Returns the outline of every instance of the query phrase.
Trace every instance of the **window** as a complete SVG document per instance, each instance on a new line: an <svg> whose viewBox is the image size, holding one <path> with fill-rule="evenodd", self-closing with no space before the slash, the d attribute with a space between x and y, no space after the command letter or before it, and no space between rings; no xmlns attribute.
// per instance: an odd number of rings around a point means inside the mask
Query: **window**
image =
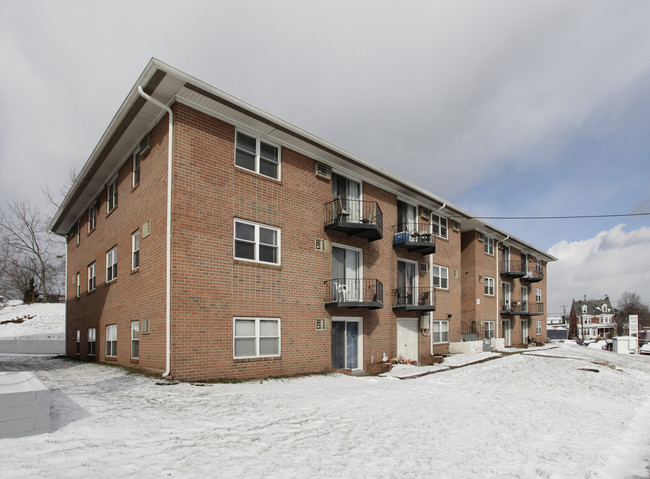
<svg viewBox="0 0 650 479"><path fill-rule="evenodd" d="M536 323L536 335L541 335L542 333L542 322L541 320L537 320Z"/></svg>
<svg viewBox="0 0 650 479"><path fill-rule="evenodd" d="M279 174L280 152L279 147L267 143L238 131L236 137L236 141L235 164L240 167L275 179L279 179Z"/></svg>
<svg viewBox="0 0 650 479"><path fill-rule="evenodd" d="M433 321L433 339L434 343L445 343L449 342L449 320L443 320L441 321Z"/></svg>
<svg viewBox="0 0 650 479"><path fill-rule="evenodd" d="M94 262L88 266L88 291L94 291L96 287L96 263Z"/></svg>
<svg viewBox="0 0 650 479"><path fill-rule="evenodd" d="M264 263L275 264L280 264L280 229L241 220L235 220L235 228L234 255L235 259L240 259Z"/></svg>
<svg viewBox="0 0 650 479"><path fill-rule="evenodd" d="M487 276L484 279L484 289L485 295L494 296L495 292L495 279Z"/></svg>
<svg viewBox="0 0 650 479"><path fill-rule="evenodd" d="M486 236L484 238L484 251L485 253L493 256L494 254L494 239Z"/></svg>
<svg viewBox="0 0 650 479"><path fill-rule="evenodd" d="M96 338L96 329L94 328L89 328L87 331L87 354L90 355L94 356L95 354Z"/></svg>
<svg viewBox="0 0 650 479"><path fill-rule="evenodd" d="M542 263L541 259L537 259L536 262L536 271L538 272L542 272Z"/></svg>
<svg viewBox="0 0 650 479"><path fill-rule="evenodd" d="M78 272L77 271L75 279L76 291L76 297L79 298L80 296L80 273Z"/></svg>
<svg viewBox="0 0 650 479"><path fill-rule="evenodd" d="M140 149L135 153L133 155L133 165L132 186L134 187L138 185L140 181L140 169L141 153Z"/></svg>
<svg viewBox="0 0 650 479"><path fill-rule="evenodd" d="M88 211L88 231L89 233L95 229L96 228L97 206L95 201L89 208Z"/></svg>
<svg viewBox="0 0 650 479"><path fill-rule="evenodd" d="M495 337L495 321L484 321L484 338L487 339L491 339Z"/></svg>
<svg viewBox="0 0 650 479"><path fill-rule="evenodd" d="M76 244L79 245L80 243L80 220L77 220L76 225Z"/></svg>
<svg viewBox="0 0 650 479"><path fill-rule="evenodd" d="M116 175L112 181L107 185L107 212L111 212L118 204L118 176Z"/></svg>
<svg viewBox="0 0 650 479"><path fill-rule="evenodd" d="M434 235L438 236L442 238L448 238L448 222L447 218L441 217L433 213L431 217L432 218L432 222Z"/></svg>
<svg viewBox="0 0 650 479"><path fill-rule="evenodd" d="M132 270L135 270L139 268L139 260L140 238L140 234L139 229L132 234Z"/></svg>
<svg viewBox="0 0 650 479"><path fill-rule="evenodd" d="M117 325L113 324L106 327L106 357L117 357Z"/></svg>
<svg viewBox="0 0 650 479"><path fill-rule="evenodd" d="M536 291L536 301L537 303L541 303L542 301L542 290L539 288L537 288Z"/></svg>
<svg viewBox="0 0 650 479"><path fill-rule="evenodd" d="M398 200L397 204L398 222L397 220L398 225L397 226L398 232L417 232L419 229L417 223L416 216L416 212L417 208L415 206Z"/></svg>
<svg viewBox="0 0 650 479"><path fill-rule="evenodd" d="M76 330L76 354L79 355L80 353L80 335L81 331L80 330Z"/></svg>
<svg viewBox="0 0 650 479"><path fill-rule="evenodd" d="M439 266L434 264L433 269L433 278L434 286L438 288L445 289L449 289L449 282L448 284L449 276L449 272L448 268L443 266Z"/></svg>
<svg viewBox="0 0 650 479"><path fill-rule="evenodd" d="M106 282L109 282L115 280L117 276L117 248L116 246L109 250L106 254Z"/></svg>
<svg viewBox="0 0 650 479"><path fill-rule="evenodd" d="M234 318L234 358L262 357L280 356L280 320L268 318Z"/></svg>
<svg viewBox="0 0 650 479"><path fill-rule="evenodd" d="M131 324L131 359L139 359L139 321L132 321Z"/></svg>

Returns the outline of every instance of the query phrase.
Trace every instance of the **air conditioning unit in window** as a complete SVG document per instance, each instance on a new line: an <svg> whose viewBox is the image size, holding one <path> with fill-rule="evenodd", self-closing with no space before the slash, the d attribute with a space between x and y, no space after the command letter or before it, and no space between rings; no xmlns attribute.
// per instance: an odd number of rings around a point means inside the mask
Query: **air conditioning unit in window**
<svg viewBox="0 0 650 479"><path fill-rule="evenodd" d="M140 150L139 148L140 157L143 158L150 152L151 148L151 133L149 133L141 140L140 145Z"/></svg>
<svg viewBox="0 0 650 479"><path fill-rule="evenodd" d="M452 229L457 232L461 231L460 230L460 223L458 221L452 220Z"/></svg>
<svg viewBox="0 0 650 479"><path fill-rule="evenodd" d="M318 177L325 179L331 179L331 167L322 163L316 161L315 166L315 175Z"/></svg>
<svg viewBox="0 0 650 479"><path fill-rule="evenodd" d="M149 318L146 318L141 321L141 332L144 333L149 333L150 331L150 322Z"/></svg>
<svg viewBox="0 0 650 479"><path fill-rule="evenodd" d="M421 213L420 215L421 219L428 221L431 219L432 212L430 209L422 207L424 208L421 209Z"/></svg>
<svg viewBox="0 0 650 479"><path fill-rule="evenodd" d="M428 263L424 262L420 262L420 272L423 273L427 273L429 269L428 266L429 266Z"/></svg>
<svg viewBox="0 0 650 479"><path fill-rule="evenodd" d="M485 237L484 236L482 233L478 233L478 241L480 242L484 242Z"/></svg>

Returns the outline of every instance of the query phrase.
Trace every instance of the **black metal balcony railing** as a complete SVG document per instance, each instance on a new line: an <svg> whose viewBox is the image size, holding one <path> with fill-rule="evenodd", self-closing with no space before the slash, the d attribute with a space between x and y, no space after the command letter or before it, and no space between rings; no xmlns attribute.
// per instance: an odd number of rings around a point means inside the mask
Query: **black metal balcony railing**
<svg viewBox="0 0 650 479"><path fill-rule="evenodd" d="M530 315L540 315L544 313L543 303L523 301L503 301L501 310L502 314Z"/></svg>
<svg viewBox="0 0 650 479"><path fill-rule="evenodd" d="M410 222L408 223L403 223L393 226L393 235L394 239L393 248L402 248L408 251L416 251L426 255L435 253L435 242L432 234L429 229L429 224L425 223Z"/></svg>
<svg viewBox="0 0 650 479"><path fill-rule="evenodd" d="M436 292L435 288L427 287L406 287L395 289L393 295L393 311L420 311L422 312L435 311L436 307Z"/></svg>
<svg viewBox="0 0 650 479"><path fill-rule="evenodd" d="M325 307L339 307L376 309L383 308L383 285L378 279L358 279L336 278L324 282L325 288Z"/></svg>
<svg viewBox="0 0 650 479"><path fill-rule="evenodd" d="M372 241L383 238L383 214L377 202L372 201L343 199L339 197L325 204L325 229L342 232L350 236L356 236L368 239L368 241Z"/></svg>
<svg viewBox="0 0 650 479"><path fill-rule="evenodd" d="M503 261L501 265L501 274L510 277L523 277L527 275L526 263L522 263L521 261L510 260L508 261Z"/></svg>
<svg viewBox="0 0 650 479"><path fill-rule="evenodd" d="M533 267L533 268L527 271L526 275L522 276L521 279L522 281L526 281L530 283L538 282L543 280L544 276L542 270L538 270L537 268Z"/></svg>

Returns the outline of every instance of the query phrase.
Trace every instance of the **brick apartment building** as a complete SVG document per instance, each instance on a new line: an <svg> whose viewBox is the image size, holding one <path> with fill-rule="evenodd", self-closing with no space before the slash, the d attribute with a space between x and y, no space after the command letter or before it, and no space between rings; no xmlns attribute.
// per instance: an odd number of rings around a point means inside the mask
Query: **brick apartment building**
<svg viewBox="0 0 650 479"><path fill-rule="evenodd" d="M67 238L66 313L68 356L110 362L184 379L203 380L301 374L335 369L370 370L386 355L431 363L434 355L452 352L462 339L486 339L500 347L546 339L546 266L554 257L368 162L153 58L122 104L51 223L50 230Z"/></svg>

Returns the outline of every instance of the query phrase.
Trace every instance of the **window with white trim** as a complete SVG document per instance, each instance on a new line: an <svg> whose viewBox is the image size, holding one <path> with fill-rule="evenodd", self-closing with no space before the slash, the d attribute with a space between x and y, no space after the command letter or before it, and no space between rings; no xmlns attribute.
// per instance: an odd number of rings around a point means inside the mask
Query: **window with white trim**
<svg viewBox="0 0 650 479"><path fill-rule="evenodd" d="M96 329L94 328L88 328L87 333L87 354L93 356L95 355L96 341Z"/></svg>
<svg viewBox="0 0 650 479"><path fill-rule="evenodd" d="M80 243L80 218L76 223L76 244L79 245Z"/></svg>
<svg viewBox="0 0 650 479"><path fill-rule="evenodd" d="M536 271L538 272L542 272L542 261L541 259L537 259L536 262Z"/></svg>
<svg viewBox="0 0 650 479"><path fill-rule="evenodd" d="M274 145L238 131L236 137L235 165L271 178L279 179L280 159L280 148Z"/></svg>
<svg viewBox="0 0 650 479"><path fill-rule="evenodd" d="M448 219L432 213L431 218L433 230L434 235L443 238L448 238Z"/></svg>
<svg viewBox="0 0 650 479"><path fill-rule="evenodd" d="M96 263L94 262L88 266L88 291L90 292L95 290L96 286Z"/></svg>
<svg viewBox="0 0 650 479"><path fill-rule="evenodd" d="M112 181L107 185L107 213L112 211L117 205L118 201L118 175L116 175Z"/></svg>
<svg viewBox="0 0 650 479"><path fill-rule="evenodd" d="M541 320L537 320L536 323L536 335L541 335L542 333L542 322Z"/></svg>
<svg viewBox="0 0 650 479"><path fill-rule="evenodd" d="M234 318L234 327L233 348L234 358L274 357L280 355L280 319L276 318L254 318L243 317L239 318Z"/></svg>
<svg viewBox="0 0 650 479"><path fill-rule="evenodd" d="M445 289L449 289L449 269L446 267L433 264L433 283L436 288Z"/></svg>
<svg viewBox="0 0 650 479"><path fill-rule="evenodd" d="M139 148L133 155L133 159L132 180L132 188L138 185L140 181L140 169L141 155L141 151Z"/></svg>
<svg viewBox="0 0 650 479"><path fill-rule="evenodd" d="M485 295L492 296L494 296L495 292L495 279L491 277L484 277L484 289Z"/></svg>
<svg viewBox="0 0 650 479"><path fill-rule="evenodd" d="M494 239L486 236L484 236L484 251L485 253L493 256L494 254Z"/></svg>
<svg viewBox="0 0 650 479"><path fill-rule="evenodd" d="M106 357L117 357L117 324L113 324L106 326Z"/></svg>
<svg viewBox="0 0 650 479"><path fill-rule="evenodd" d="M536 288L536 301L537 303L541 303L542 301L542 291L540 288Z"/></svg>
<svg viewBox="0 0 650 479"><path fill-rule="evenodd" d="M93 202L89 208L88 211L88 231L89 233L95 229L96 227L97 210L97 206L96 202Z"/></svg>
<svg viewBox="0 0 650 479"><path fill-rule="evenodd" d="M495 321L484 321L484 338L487 339L491 339L495 337Z"/></svg>
<svg viewBox="0 0 650 479"><path fill-rule="evenodd" d="M117 245L110 250L106 254L106 281L107 283L116 279L117 275Z"/></svg>
<svg viewBox="0 0 650 479"><path fill-rule="evenodd" d="M76 293L76 297L79 298L80 296L80 274L81 273L77 272L75 278Z"/></svg>
<svg viewBox="0 0 650 479"><path fill-rule="evenodd" d="M449 343L449 320L439 320L437 321L433 321L433 339L434 343Z"/></svg>
<svg viewBox="0 0 650 479"><path fill-rule="evenodd" d="M140 233L137 229L132 235L132 270L138 269L140 264L139 260L140 240Z"/></svg>
<svg viewBox="0 0 650 479"><path fill-rule="evenodd" d="M139 337L140 325L139 321L131 321L131 359L139 359Z"/></svg>
<svg viewBox="0 0 650 479"><path fill-rule="evenodd" d="M280 264L280 229L278 228L242 220L235 220L234 229L234 258L244 260L270 264Z"/></svg>

